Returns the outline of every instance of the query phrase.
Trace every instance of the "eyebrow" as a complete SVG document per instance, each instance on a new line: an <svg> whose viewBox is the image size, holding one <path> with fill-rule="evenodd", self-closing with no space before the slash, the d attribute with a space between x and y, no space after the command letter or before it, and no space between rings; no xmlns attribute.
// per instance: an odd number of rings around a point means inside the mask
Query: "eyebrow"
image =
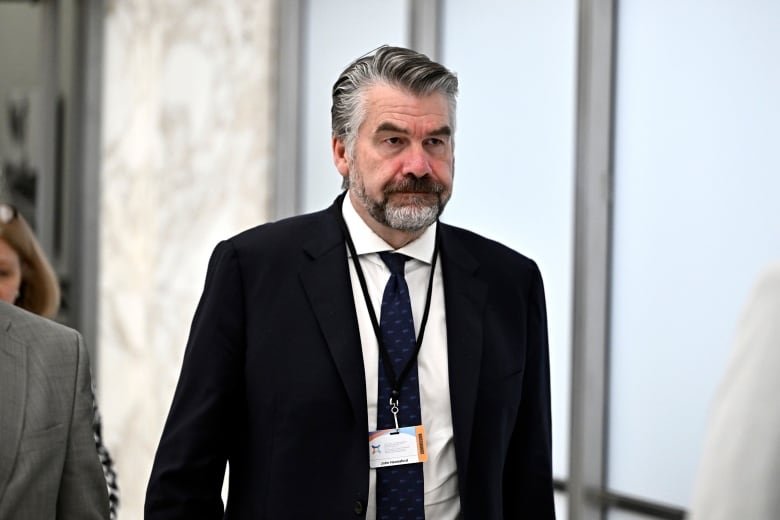
<svg viewBox="0 0 780 520"><path fill-rule="evenodd" d="M400 133L401 134L408 135L409 131L390 122L383 122L376 128L375 133L388 132ZM427 136L452 136L452 129L448 124L427 133Z"/></svg>

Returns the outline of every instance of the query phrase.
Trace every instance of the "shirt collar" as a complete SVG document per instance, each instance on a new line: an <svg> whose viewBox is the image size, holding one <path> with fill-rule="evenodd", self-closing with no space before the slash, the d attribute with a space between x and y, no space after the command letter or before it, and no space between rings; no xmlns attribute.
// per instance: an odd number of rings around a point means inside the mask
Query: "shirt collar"
<svg viewBox="0 0 780 520"><path fill-rule="evenodd" d="M342 203L342 213L356 250L358 256L385 251L394 251L392 247L374 232L364 221L355 209L350 198L352 193L348 192ZM435 226L429 226L421 236L395 251L430 265L435 245L436 230Z"/></svg>

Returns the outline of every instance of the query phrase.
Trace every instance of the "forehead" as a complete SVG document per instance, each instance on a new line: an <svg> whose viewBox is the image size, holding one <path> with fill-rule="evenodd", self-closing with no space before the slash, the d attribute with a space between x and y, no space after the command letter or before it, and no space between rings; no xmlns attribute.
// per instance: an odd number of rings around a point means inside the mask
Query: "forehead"
<svg viewBox="0 0 780 520"><path fill-rule="evenodd" d="M366 90L364 100L364 124L371 130L384 122L392 122L397 124L412 125L425 129L430 128L440 128L444 126L451 126L448 100L445 94L437 92L428 95L418 96L400 88L384 84L379 84L370 87Z"/></svg>
<svg viewBox="0 0 780 520"><path fill-rule="evenodd" d="M13 259L18 259L18 254L14 248L7 242L5 238L0 237L0 259L4 260Z"/></svg>

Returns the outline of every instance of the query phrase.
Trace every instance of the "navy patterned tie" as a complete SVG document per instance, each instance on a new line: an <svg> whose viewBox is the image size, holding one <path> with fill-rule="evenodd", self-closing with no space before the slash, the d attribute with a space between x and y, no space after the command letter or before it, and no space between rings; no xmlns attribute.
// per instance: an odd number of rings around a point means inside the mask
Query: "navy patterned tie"
<svg viewBox="0 0 780 520"><path fill-rule="evenodd" d="M392 361L396 376L400 376L408 360L416 355L415 332L408 287L404 277L404 266L408 257L397 253L384 252L379 255L392 273L384 291L381 309L380 328L384 345ZM377 520L424 520L423 483L423 473L422 462L377 469L376 496ZM422 425L417 365L415 361L400 387L398 422L400 427ZM377 430L396 427L389 404L391 384L385 372L383 356L379 355L378 375Z"/></svg>

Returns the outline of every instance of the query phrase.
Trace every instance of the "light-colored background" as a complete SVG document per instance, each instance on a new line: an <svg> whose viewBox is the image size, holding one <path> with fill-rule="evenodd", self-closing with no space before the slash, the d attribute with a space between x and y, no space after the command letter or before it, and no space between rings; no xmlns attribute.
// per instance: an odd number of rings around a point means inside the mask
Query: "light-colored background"
<svg viewBox="0 0 780 520"><path fill-rule="evenodd" d="M122 494L121 519L141 518L144 492L153 456L178 375L189 324L201 290L209 253L218 240L273 218L277 75L291 66L300 70L300 142L293 143L300 163L299 207L303 211L319 209L336 197L340 183L329 156L329 88L339 71L352 59L384 43L408 44L410 1L303 0L301 50L296 60L279 61L278 0L185 1L181 0L115 0L107 3L105 23L100 188L98 295L97 375L106 442L116 460ZM608 484L613 491L684 508L688 505L711 398L724 367L740 308L760 268L780 257L780 228L775 199L780 190L780 159L775 151L780 121L780 69L775 64L780 42L780 4L772 0L686 0L651 2L619 1L615 71L615 121L610 334ZM537 260L545 277L550 321L555 477L568 478L572 312L573 222L579 2L575 0L442 0L440 59L461 76L455 193L443 219L500 240ZM38 51L14 25L37 6L8 4L0 21L1 94L12 88L36 90L34 75L27 78L18 58ZM640 518L628 513L610 512L610 518ZM0 154L7 148L0 129Z"/></svg>
<svg viewBox="0 0 780 520"><path fill-rule="evenodd" d="M125 0L110 3L106 23L103 153L101 183L99 374L100 401L105 425L105 441L116 460L122 497L121 518L140 518L152 460L178 376L188 329L203 284L208 258L217 241L269 219L270 130L274 84L271 75L273 46L272 3L268 1L193 2L189 0Z"/></svg>

